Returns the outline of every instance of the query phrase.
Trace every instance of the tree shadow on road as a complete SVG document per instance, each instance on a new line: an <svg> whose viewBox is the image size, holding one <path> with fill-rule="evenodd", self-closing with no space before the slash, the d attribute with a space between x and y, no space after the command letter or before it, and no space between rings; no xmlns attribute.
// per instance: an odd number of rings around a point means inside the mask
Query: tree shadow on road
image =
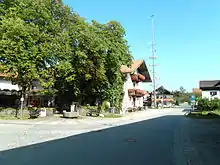
<svg viewBox="0 0 220 165"><path fill-rule="evenodd" d="M60 139L13 149L2 151L0 153L0 165L59 165L63 164L67 165L147 165L145 164L153 165L169 165L173 163L173 159L175 159L175 155L178 157L182 156L178 149L180 141L181 141L178 134L178 130L182 127L182 123L187 119L181 116L176 116L165 116L135 123L91 132Z"/></svg>
<svg viewBox="0 0 220 165"><path fill-rule="evenodd" d="M182 112L189 112L193 109L189 108L185 108L187 109L183 109Z"/></svg>

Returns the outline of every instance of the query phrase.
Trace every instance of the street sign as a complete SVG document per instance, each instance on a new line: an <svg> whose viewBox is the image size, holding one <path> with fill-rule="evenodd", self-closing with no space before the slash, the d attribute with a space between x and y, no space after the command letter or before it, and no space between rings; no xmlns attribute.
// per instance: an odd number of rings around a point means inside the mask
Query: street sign
<svg viewBox="0 0 220 165"><path fill-rule="evenodd" d="M196 101L196 99L195 95L192 95L190 98L191 101Z"/></svg>
<svg viewBox="0 0 220 165"><path fill-rule="evenodd" d="M195 95L192 95L190 98L192 109L192 111L194 111L194 107L196 103L196 99Z"/></svg>

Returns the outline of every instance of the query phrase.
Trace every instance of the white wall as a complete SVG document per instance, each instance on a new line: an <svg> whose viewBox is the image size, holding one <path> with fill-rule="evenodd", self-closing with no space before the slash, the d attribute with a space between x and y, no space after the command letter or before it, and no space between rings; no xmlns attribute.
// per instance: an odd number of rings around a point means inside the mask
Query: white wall
<svg viewBox="0 0 220 165"><path fill-rule="evenodd" d="M143 82L136 83L134 88L133 82L132 82L130 74L128 72L125 83L124 84L124 96L122 104L122 110L124 114L128 108L133 108L134 106L134 104L133 97L130 97L128 93L128 89L139 89L143 90L142 83ZM143 99L144 101L143 97L136 97L135 104L136 107L143 107Z"/></svg>
<svg viewBox="0 0 220 165"><path fill-rule="evenodd" d="M128 89L133 89L133 85L130 74L128 73L127 72L126 79L126 80L124 84L124 95L122 103L122 113L125 113L128 108L131 107L132 107L132 102L133 102L131 98L130 98L128 93Z"/></svg>
<svg viewBox="0 0 220 165"><path fill-rule="evenodd" d="M10 81L0 78L0 89L3 90L14 90L19 91L19 86L17 85L13 85L11 81Z"/></svg>
<svg viewBox="0 0 220 165"><path fill-rule="evenodd" d="M220 99L220 91L218 90L210 90L208 91L202 91L202 98L207 98L209 99L214 98L212 99L216 98ZM217 95L213 96L210 95L210 92L217 92Z"/></svg>
<svg viewBox="0 0 220 165"><path fill-rule="evenodd" d="M135 104L136 107L143 107L143 105L144 97L136 97ZM135 84L135 89L137 89L144 90L143 86L143 82L139 82Z"/></svg>
<svg viewBox="0 0 220 165"><path fill-rule="evenodd" d="M136 107L143 107L143 97L136 97L136 102L135 103Z"/></svg>
<svg viewBox="0 0 220 165"><path fill-rule="evenodd" d="M143 82L139 82L138 84L137 82L135 88L138 89L144 90L143 86Z"/></svg>

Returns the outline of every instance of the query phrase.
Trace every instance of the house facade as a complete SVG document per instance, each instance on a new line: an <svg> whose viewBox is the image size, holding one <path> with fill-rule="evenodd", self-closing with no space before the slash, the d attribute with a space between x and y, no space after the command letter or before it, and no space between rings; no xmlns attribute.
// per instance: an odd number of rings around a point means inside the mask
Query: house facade
<svg viewBox="0 0 220 165"><path fill-rule="evenodd" d="M21 93L21 87L18 86L20 85L14 84L9 80L7 79L7 75L5 74L0 74L0 107L17 107L20 105ZM42 107L50 107L55 105L55 102L53 97L52 99L47 96L44 95L39 92L40 91L43 89L40 84L40 81L38 80L33 80L31 84L30 91L28 91L28 95L27 102L24 103L28 104L26 106L35 104L34 105Z"/></svg>
<svg viewBox="0 0 220 165"><path fill-rule="evenodd" d="M18 106L20 98L20 89L18 85L14 84L10 81L6 79L8 77L4 74L0 74L0 107L13 107Z"/></svg>
<svg viewBox="0 0 220 165"><path fill-rule="evenodd" d="M161 86L155 90L156 96L156 102L157 104L161 104L166 107L166 106L169 107L174 103L174 97L172 93L173 92L171 92L162 86ZM154 103L154 98L152 98L152 100ZM153 97L153 91L152 93L152 97Z"/></svg>
<svg viewBox="0 0 220 165"><path fill-rule="evenodd" d="M142 83L148 83L152 82L150 75L144 60L134 60L132 63L131 67L129 68L126 66L122 66L120 71L126 75L126 80L124 84L124 95L122 105L122 113L124 113L130 108L134 108L143 107L144 96L148 95L147 91L144 90L142 85L144 84Z"/></svg>
<svg viewBox="0 0 220 165"><path fill-rule="evenodd" d="M200 81L199 85L201 90L202 90L202 98L215 99L215 98L220 99L220 80L212 80L208 81Z"/></svg>

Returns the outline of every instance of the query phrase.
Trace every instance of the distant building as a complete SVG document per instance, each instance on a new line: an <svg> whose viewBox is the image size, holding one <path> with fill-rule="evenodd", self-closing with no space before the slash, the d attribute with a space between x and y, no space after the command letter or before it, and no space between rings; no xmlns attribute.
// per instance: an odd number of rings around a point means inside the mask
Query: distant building
<svg viewBox="0 0 220 165"><path fill-rule="evenodd" d="M200 81L200 85L199 83L200 88L202 91L202 98L206 98L211 99L216 98L220 99L220 80L211 80L207 81Z"/></svg>
<svg viewBox="0 0 220 165"><path fill-rule="evenodd" d="M160 87L155 90L156 92L156 101L157 103L161 103L166 106L171 106L174 102L174 100L173 93L166 89L162 86ZM152 97L153 97L153 91L152 93ZM152 100L153 102L154 98L152 98Z"/></svg>
<svg viewBox="0 0 220 165"><path fill-rule="evenodd" d="M202 90L198 88L193 88L192 92L193 90L193 93L198 94L202 94Z"/></svg>

